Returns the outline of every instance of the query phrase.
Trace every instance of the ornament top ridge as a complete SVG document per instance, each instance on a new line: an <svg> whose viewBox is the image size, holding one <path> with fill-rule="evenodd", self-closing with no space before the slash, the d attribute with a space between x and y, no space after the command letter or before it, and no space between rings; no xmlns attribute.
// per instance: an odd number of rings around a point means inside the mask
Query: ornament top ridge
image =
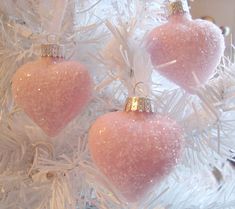
<svg viewBox="0 0 235 209"><path fill-rule="evenodd" d="M153 105L151 99L150 99L146 97L128 97L126 101L126 102L124 110L126 112L140 112L153 113L154 111Z"/></svg>
<svg viewBox="0 0 235 209"><path fill-rule="evenodd" d="M168 16L171 16L177 14L184 14L189 12L189 9L187 4L182 2L181 0L176 0L178 1L170 2L168 5Z"/></svg>
<svg viewBox="0 0 235 209"><path fill-rule="evenodd" d="M48 44L42 44L41 47L41 57L46 57L61 58L65 58L65 49L63 45L56 44L52 44L50 43Z"/></svg>

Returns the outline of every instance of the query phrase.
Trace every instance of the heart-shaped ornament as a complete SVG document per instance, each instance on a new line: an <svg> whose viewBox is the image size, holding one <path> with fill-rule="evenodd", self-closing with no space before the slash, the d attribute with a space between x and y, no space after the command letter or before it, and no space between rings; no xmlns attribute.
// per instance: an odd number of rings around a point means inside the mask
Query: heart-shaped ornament
<svg viewBox="0 0 235 209"><path fill-rule="evenodd" d="M202 20L192 20L190 15L183 6L181 1L177 1L170 4L170 14L167 23L155 28L150 34L147 41L147 47L150 54L152 62L158 72L167 78L183 88L190 93L194 93L194 88L198 86L199 83L204 84L212 75L218 65L219 64L225 48L224 38L220 29L214 24L208 21ZM163 65L169 63L167 66L158 68L157 66Z"/></svg>
<svg viewBox="0 0 235 209"><path fill-rule="evenodd" d="M180 157L183 145L182 142L182 133L180 127L174 121L167 117L155 113L139 112L113 112L98 118L89 131L89 148L93 159L95 163L100 170L127 201L134 202L142 200L153 188L156 184L160 183L162 179L170 173Z"/></svg>
<svg viewBox="0 0 235 209"><path fill-rule="evenodd" d="M45 133L49 136L56 136L74 117L81 112L90 99L92 82L88 72L82 65L77 62L65 61L62 59L50 57L40 59L23 65L15 74L12 81L12 86L13 96L16 102L35 123L44 130Z"/></svg>

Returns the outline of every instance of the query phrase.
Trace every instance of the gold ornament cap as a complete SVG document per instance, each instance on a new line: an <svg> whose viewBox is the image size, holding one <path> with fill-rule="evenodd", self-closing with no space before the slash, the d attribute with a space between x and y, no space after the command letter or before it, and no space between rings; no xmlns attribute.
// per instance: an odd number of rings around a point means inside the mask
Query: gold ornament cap
<svg viewBox="0 0 235 209"><path fill-rule="evenodd" d="M153 113L154 111L153 105L152 101L148 98L144 97L128 97L126 101L125 107L124 111L127 112L142 112Z"/></svg>
<svg viewBox="0 0 235 209"><path fill-rule="evenodd" d="M41 57L46 57L61 58L65 58L65 47L63 45L55 44L42 44L41 47Z"/></svg>
<svg viewBox="0 0 235 209"><path fill-rule="evenodd" d="M187 2L185 0L181 1L183 0L176 0L176 1L168 3L168 7L167 8L168 12L168 16L170 16L178 14L184 14L189 13L189 8Z"/></svg>

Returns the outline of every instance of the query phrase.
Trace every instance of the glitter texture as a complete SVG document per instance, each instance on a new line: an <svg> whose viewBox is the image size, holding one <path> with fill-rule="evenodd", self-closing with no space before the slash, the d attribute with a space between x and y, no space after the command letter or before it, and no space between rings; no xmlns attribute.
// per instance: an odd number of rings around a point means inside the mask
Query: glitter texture
<svg viewBox="0 0 235 209"><path fill-rule="evenodd" d="M42 128L47 135L54 136L58 134L75 116L81 112L84 107L88 102L91 95L91 79L86 69L82 65L77 62L65 61L61 59L49 58L42 58L36 61L25 64L14 74L12 85L13 95L16 102L37 125Z"/></svg>
<svg viewBox="0 0 235 209"><path fill-rule="evenodd" d="M97 119L89 133L89 146L92 157L94 161L101 171L122 195L128 202L135 202L140 200L158 183L168 174L176 164L182 149L181 130L176 123L167 117L152 113L122 112L115 112L113 113L109 113Z"/></svg>
<svg viewBox="0 0 235 209"><path fill-rule="evenodd" d="M225 48L224 37L223 37L220 29L212 23L204 20L192 20L189 14L176 14L169 17L169 22L161 26L154 29L150 34L148 38L147 48L150 53L152 62L156 69L161 74L183 88L187 91L193 93L193 88L198 86L195 76L201 84L205 83L215 70L219 63ZM168 63L174 61L176 62L159 69L157 66Z"/></svg>

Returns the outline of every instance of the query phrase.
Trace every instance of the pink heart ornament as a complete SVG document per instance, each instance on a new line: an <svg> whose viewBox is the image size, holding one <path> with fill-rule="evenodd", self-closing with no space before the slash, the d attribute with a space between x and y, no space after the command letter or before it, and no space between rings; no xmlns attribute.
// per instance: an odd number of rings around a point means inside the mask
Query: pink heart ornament
<svg viewBox="0 0 235 209"><path fill-rule="evenodd" d="M73 119L81 112L89 101L91 96L92 83L88 71L82 65L77 62L69 61L65 61L62 59L57 59L49 57L47 58L43 58L23 65L15 74L12 81L12 90L15 101L36 124L43 129L44 132L49 136L55 136Z"/></svg>
<svg viewBox="0 0 235 209"><path fill-rule="evenodd" d="M102 173L106 176L109 181L121 194L128 202L136 202L141 200L165 177L169 174L177 163L182 151L183 143L181 129L177 124L177 123L165 116L150 113L118 112L109 113L97 119L89 131L89 147L93 160Z"/></svg>
<svg viewBox="0 0 235 209"><path fill-rule="evenodd" d="M194 93L194 88L198 86L197 78L200 84L204 84L211 77L219 63L224 52L225 47L224 38L220 29L212 23L204 20L192 20L189 14L177 14L170 16L168 22L154 29L150 34L147 41L147 47L150 54L152 62L156 69L159 73L183 88L190 93ZM176 62L161 68L156 67L171 62Z"/></svg>

